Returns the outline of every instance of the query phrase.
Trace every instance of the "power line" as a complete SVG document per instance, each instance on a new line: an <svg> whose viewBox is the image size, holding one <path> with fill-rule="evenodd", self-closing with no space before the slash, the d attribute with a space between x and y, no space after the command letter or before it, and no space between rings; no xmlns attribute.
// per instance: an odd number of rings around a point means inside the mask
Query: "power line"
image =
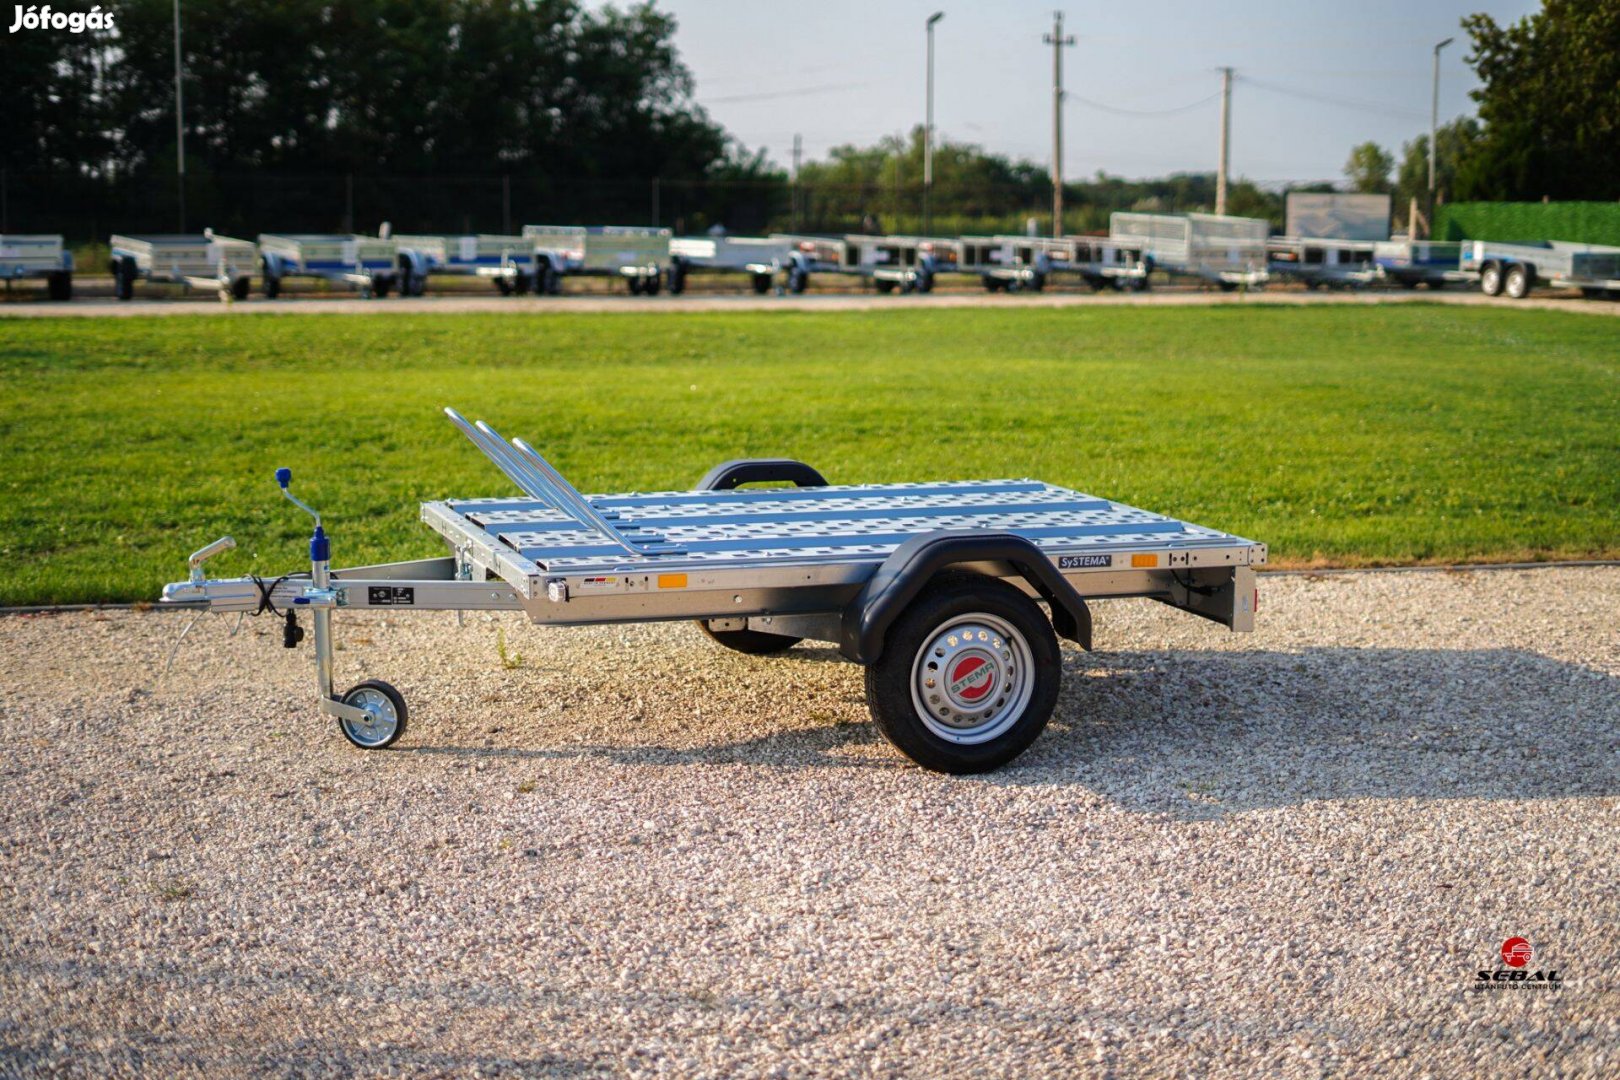
<svg viewBox="0 0 1620 1080"><path fill-rule="evenodd" d="M1388 104L1358 100L1317 93L1255 79L1247 76L1240 76L1240 80L1258 89L1285 96L1326 104L1366 111L1403 119L1425 119L1424 115L1419 111Z"/></svg>
<svg viewBox="0 0 1620 1080"><path fill-rule="evenodd" d="M1218 100L1222 94L1218 91L1208 96L1187 104L1164 109L1150 110L1136 109L1116 106L1067 93L1066 98L1098 110L1119 115L1138 117L1148 117L1167 116L1189 111Z"/></svg>

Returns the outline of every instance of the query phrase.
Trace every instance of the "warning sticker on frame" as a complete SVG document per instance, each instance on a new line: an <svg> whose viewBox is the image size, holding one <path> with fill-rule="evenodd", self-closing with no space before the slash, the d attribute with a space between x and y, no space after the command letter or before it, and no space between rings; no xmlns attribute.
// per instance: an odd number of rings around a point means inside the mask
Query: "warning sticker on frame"
<svg viewBox="0 0 1620 1080"><path fill-rule="evenodd" d="M1060 556L1058 560L1058 569L1063 570L1108 567L1112 566L1112 555L1078 555L1076 556Z"/></svg>
<svg viewBox="0 0 1620 1080"><path fill-rule="evenodd" d="M369 586L368 591L368 606L376 607L393 606L415 606L414 587L406 586Z"/></svg>

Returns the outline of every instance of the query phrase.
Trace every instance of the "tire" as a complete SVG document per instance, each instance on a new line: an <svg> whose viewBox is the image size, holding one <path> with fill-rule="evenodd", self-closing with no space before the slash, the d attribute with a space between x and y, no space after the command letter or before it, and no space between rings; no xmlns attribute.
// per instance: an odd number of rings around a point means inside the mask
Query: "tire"
<svg viewBox="0 0 1620 1080"><path fill-rule="evenodd" d="M884 294L889 294L893 293L896 287L896 283L892 281L882 280L874 282L877 292Z"/></svg>
<svg viewBox="0 0 1620 1080"><path fill-rule="evenodd" d="M397 271L398 294L403 298L413 295L416 287L414 275L408 262L402 260Z"/></svg>
<svg viewBox="0 0 1620 1080"><path fill-rule="evenodd" d="M1517 300L1527 296L1534 284L1534 269L1528 265L1515 263L1507 269L1503 284L1503 291L1509 298Z"/></svg>
<svg viewBox="0 0 1620 1080"><path fill-rule="evenodd" d="M706 620L698 620L697 625L704 634L719 645L737 652L750 655L769 655L783 652L800 642L802 638L765 632L746 628L739 630L713 630Z"/></svg>
<svg viewBox="0 0 1620 1080"><path fill-rule="evenodd" d="M372 279L371 294L377 298L386 298L392 289L394 282L391 277L383 276L376 276Z"/></svg>
<svg viewBox="0 0 1620 1080"><path fill-rule="evenodd" d="M392 745L404 734L407 726L408 712L403 696L391 685L379 680L367 680L346 691L341 698L343 703L372 711L374 718L373 724L365 725L339 718L338 723L340 731L351 744L362 750L380 750Z"/></svg>
<svg viewBox="0 0 1620 1080"><path fill-rule="evenodd" d="M251 278L245 274L233 279L231 284L230 293L233 300L246 300L250 294Z"/></svg>
<svg viewBox="0 0 1620 1080"><path fill-rule="evenodd" d="M1044 290L1046 283L1046 275L1037 271L1031 278L1027 287L1033 292L1039 293Z"/></svg>
<svg viewBox="0 0 1620 1080"><path fill-rule="evenodd" d="M118 260L113 266L115 297L121 301L127 301L132 299L136 272L135 264L133 258L126 256Z"/></svg>
<svg viewBox="0 0 1620 1080"><path fill-rule="evenodd" d="M788 287L790 292L796 295L804 293L807 289L809 277L808 273L802 270L796 269L789 273Z"/></svg>
<svg viewBox="0 0 1620 1080"><path fill-rule="evenodd" d="M920 275L917 280L916 285L916 292L923 294L927 294L932 292L935 284L933 274Z"/></svg>
<svg viewBox="0 0 1620 1080"><path fill-rule="evenodd" d="M1007 582L979 575L946 572L934 578L888 628L882 656L865 671L866 700L876 725L890 743L923 768L951 774L972 774L994 770L1021 754L1043 731L1057 701L1061 669L1058 644L1050 622L1033 600ZM977 706L1003 695L981 713ZM952 671L959 690L947 688ZM988 667L988 679L976 678ZM929 664L943 664L931 672Z"/></svg>
<svg viewBox="0 0 1620 1080"><path fill-rule="evenodd" d="M70 301L73 295L72 276L70 272L60 271L49 275L47 279L47 293L50 300L55 301Z"/></svg>
<svg viewBox="0 0 1620 1080"><path fill-rule="evenodd" d="M645 296L655 296L660 292L661 284L661 280L659 275L655 274L642 280L642 291Z"/></svg>
<svg viewBox="0 0 1620 1080"><path fill-rule="evenodd" d="M281 289L281 279L274 275L268 261L264 261L261 266L261 270L264 294L267 299L275 299L279 296Z"/></svg>
<svg viewBox="0 0 1620 1080"><path fill-rule="evenodd" d="M1237 283L1223 280L1218 283L1219 287L1222 292L1235 292L1238 287Z"/></svg>
<svg viewBox="0 0 1620 1080"><path fill-rule="evenodd" d="M513 290L516 295L523 296L530 294L535 288L535 279L533 275L519 272L514 278L512 284Z"/></svg>
<svg viewBox="0 0 1620 1080"><path fill-rule="evenodd" d="M511 296L514 290L511 281L502 277L492 278L495 289L503 296Z"/></svg>
<svg viewBox="0 0 1620 1080"><path fill-rule="evenodd" d="M683 261L672 262L666 273L665 286L670 295L680 295L684 293L686 282L686 267Z"/></svg>
<svg viewBox="0 0 1620 1080"><path fill-rule="evenodd" d="M1480 277L1480 284L1481 290L1485 295L1494 297L1501 294L1503 287L1503 275L1501 266L1493 261L1481 268Z"/></svg>
<svg viewBox="0 0 1620 1080"><path fill-rule="evenodd" d="M999 280L993 277L985 276L982 280L982 285L986 292L993 293L998 291L1001 284Z"/></svg>
<svg viewBox="0 0 1620 1080"><path fill-rule="evenodd" d="M771 285L771 279L769 275L763 274L753 274L751 280L751 284L752 292L756 295L763 295L769 292Z"/></svg>
<svg viewBox="0 0 1620 1080"><path fill-rule="evenodd" d="M636 277L628 277L628 287L630 295L634 296L638 296L642 294L642 280Z"/></svg>

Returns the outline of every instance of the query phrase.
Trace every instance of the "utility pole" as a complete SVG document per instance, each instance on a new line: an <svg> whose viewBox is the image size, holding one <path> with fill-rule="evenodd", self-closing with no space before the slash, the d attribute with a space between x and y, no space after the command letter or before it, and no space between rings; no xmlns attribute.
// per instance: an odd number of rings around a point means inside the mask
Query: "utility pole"
<svg viewBox="0 0 1620 1080"><path fill-rule="evenodd" d="M1222 67L1222 90L1220 143L1215 212L1218 215L1225 215L1227 210L1231 99L1231 88L1233 72L1232 67Z"/></svg>
<svg viewBox="0 0 1620 1080"><path fill-rule="evenodd" d="M1426 225L1428 236L1432 238L1436 212L1437 190L1436 162L1440 51L1453 42L1454 38L1448 38L1433 46L1433 70L1431 112L1431 124L1428 151L1428 200ZM1408 234L1411 235L1413 231L1409 222Z"/></svg>
<svg viewBox="0 0 1620 1080"><path fill-rule="evenodd" d="M925 24L927 44L926 75L926 109L924 158L922 235L931 235L931 198L933 178L934 108L934 27L944 16L944 12L937 12L928 17Z"/></svg>
<svg viewBox="0 0 1620 1080"><path fill-rule="evenodd" d="M175 115L177 139L177 188L178 228L181 233L186 232L185 160L182 77L183 71L181 36L180 0L174 0L173 8L174 24L174 63Z"/></svg>
<svg viewBox="0 0 1620 1080"><path fill-rule="evenodd" d="M800 230L801 207L800 178L800 171L802 151L802 136L796 132L793 142L792 163L792 230L796 233Z"/></svg>
<svg viewBox="0 0 1620 1080"><path fill-rule="evenodd" d="M1053 46L1053 151L1051 171L1053 186L1053 237L1063 237L1062 105L1064 94L1062 84L1062 47L1075 45L1075 37L1063 35L1063 13L1058 11L1054 13L1053 33L1043 36L1043 43Z"/></svg>

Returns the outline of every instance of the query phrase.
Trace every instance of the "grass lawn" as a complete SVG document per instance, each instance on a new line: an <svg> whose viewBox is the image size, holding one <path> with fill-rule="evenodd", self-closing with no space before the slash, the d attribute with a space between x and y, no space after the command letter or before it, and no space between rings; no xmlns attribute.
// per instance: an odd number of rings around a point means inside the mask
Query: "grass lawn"
<svg viewBox="0 0 1620 1080"><path fill-rule="evenodd" d="M279 497L271 472L291 465L298 493L326 513L338 565L442 554L438 540L415 518L419 500L510 493L509 483L439 415L445 403L531 441L584 491L685 487L722 458L785 455L809 461L835 482L1032 476L1267 541L1276 563L1349 565L1616 555L1620 545L1620 323L1563 313L1402 304L1379 307L1094 308L686 315L260 315L0 321L0 415L5 449L0 506L0 604L152 599L165 581L183 579L188 551L229 532L242 547L210 564L213 573L277 573L303 567L307 519Z"/></svg>

